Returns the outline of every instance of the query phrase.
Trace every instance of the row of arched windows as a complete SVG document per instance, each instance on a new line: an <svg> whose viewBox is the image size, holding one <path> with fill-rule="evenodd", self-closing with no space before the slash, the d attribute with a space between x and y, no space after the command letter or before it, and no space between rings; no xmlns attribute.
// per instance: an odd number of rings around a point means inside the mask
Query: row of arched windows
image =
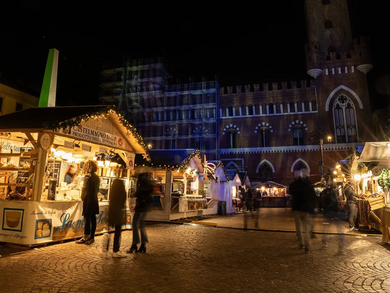
<svg viewBox="0 0 390 293"><path fill-rule="evenodd" d="M238 106L234 106L236 107L231 106L224 109L226 111L221 110L221 116L229 117L242 116L262 115L282 113L287 113L306 112L317 111L317 104L315 100L310 101L305 101L301 103L294 102L278 103L259 104L251 105L253 104Z"/></svg>

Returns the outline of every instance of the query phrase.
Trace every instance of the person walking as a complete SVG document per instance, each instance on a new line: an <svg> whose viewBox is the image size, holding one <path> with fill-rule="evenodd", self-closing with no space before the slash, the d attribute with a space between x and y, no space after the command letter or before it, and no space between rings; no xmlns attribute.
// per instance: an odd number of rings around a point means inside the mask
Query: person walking
<svg viewBox="0 0 390 293"><path fill-rule="evenodd" d="M96 174L97 168L97 164L93 161L90 160L85 163L83 167L84 177L84 182L81 195L81 198L83 202L83 210L82 214L84 218L84 236L75 243L80 244L85 244L89 245L94 243L94 239L96 230L96 215L99 214L98 196L97 195L99 189L100 181L99 177Z"/></svg>
<svg viewBox="0 0 390 293"><path fill-rule="evenodd" d="M340 207L339 203L339 199L337 195L337 190L333 184L327 186L326 191L327 189L327 204L324 208L324 214L325 218L327 218L329 223L327 225L323 225L323 230L322 239L323 249L327 249L328 245L327 235L332 228L332 225L336 227L338 234L338 251L337 253L342 255L345 254L344 248L345 246L345 234L342 227L339 223L341 218L343 218L345 213Z"/></svg>
<svg viewBox="0 0 390 293"><path fill-rule="evenodd" d="M297 236L299 241L299 248L305 248L305 253L310 252L311 240L312 216L310 215L314 213L314 208L315 204L316 196L314 189L309 182L309 180L303 178L302 171L296 170L294 173L295 180L289 185L288 191L291 196L292 212L293 210L294 216ZM305 235L303 238L303 227L305 230Z"/></svg>
<svg viewBox="0 0 390 293"><path fill-rule="evenodd" d="M119 258L128 256L120 250L120 242L122 227L124 223L124 210L126 198L126 193L124 183L121 179L116 178L113 182L111 188L109 196L108 221L108 226L114 226L115 230L113 248L113 252L112 256Z"/></svg>
<svg viewBox="0 0 390 293"><path fill-rule="evenodd" d="M151 173L140 173L138 179L137 184L136 195L136 202L135 211L132 223L132 227L133 235L132 245L127 253L139 252L137 253L146 253L146 243L148 243L148 238L145 227L145 223L144 223L146 215L150 208L150 206L153 200L152 194L153 188ZM141 244L138 250L137 246L140 242Z"/></svg>
<svg viewBox="0 0 390 293"><path fill-rule="evenodd" d="M358 230L357 218L358 214L358 195L356 194L354 184L355 183L352 179L348 181L344 187L344 193L347 200L347 204L349 209L349 218L348 216L349 223L349 227L350 231Z"/></svg>

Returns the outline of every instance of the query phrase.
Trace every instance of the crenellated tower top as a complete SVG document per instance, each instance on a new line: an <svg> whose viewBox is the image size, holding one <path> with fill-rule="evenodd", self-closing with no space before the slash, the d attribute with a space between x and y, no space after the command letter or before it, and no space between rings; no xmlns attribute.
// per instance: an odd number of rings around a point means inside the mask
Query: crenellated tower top
<svg viewBox="0 0 390 293"><path fill-rule="evenodd" d="M351 28L347 0L305 0L308 41L305 49L306 57L307 73L311 76L315 78L328 68L343 67L354 67L365 73L372 69L371 53L369 47L369 39L365 37L360 37L354 40L352 38Z"/></svg>

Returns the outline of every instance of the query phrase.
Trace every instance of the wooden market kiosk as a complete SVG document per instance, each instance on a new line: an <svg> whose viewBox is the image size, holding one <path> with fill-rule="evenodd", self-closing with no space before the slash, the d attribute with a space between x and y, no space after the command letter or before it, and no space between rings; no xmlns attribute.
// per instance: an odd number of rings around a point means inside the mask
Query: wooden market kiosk
<svg viewBox="0 0 390 293"><path fill-rule="evenodd" d="M208 204L210 195L210 180L204 170L202 159L198 150L192 149L184 149L170 150L149 150L150 164L146 162L142 155L136 155L134 173L135 179L141 172L151 172L155 183L154 194L153 192L154 201L151 211L147 214L146 219L150 221L173 220L204 215L203 211L208 208Z"/></svg>
<svg viewBox="0 0 390 293"><path fill-rule="evenodd" d="M359 181L358 189L359 193L365 195L365 199L360 201L361 202L359 210L364 221L364 223L382 232L382 242L386 243L390 242L390 161L390 141L379 141L377 142L366 142L360 156L353 162L351 170L351 175L356 174ZM363 163L368 169L362 174L358 169L358 163Z"/></svg>
<svg viewBox="0 0 390 293"><path fill-rule="evenodd" d="M135 153L148 157L146 145L133 127L111 106L80 106L78 107L53 107L33 108L6 115L0 117L0 203L0 241L25 245L29 245L75 238L83 235L83 225L81 191L83 181L82 166L86 160L97 160L101 182L98 195L99 199L100 213L97 217L97 233L106 227L110 184L117 177L125 182L126 190L131 189L130 173L133 168ZM65 181L65 176L71 164L74 166L77 174L69 185ZM128 227L132 221L129 209L125 218ZM127 206L131 205L129 197Z"/></svg>

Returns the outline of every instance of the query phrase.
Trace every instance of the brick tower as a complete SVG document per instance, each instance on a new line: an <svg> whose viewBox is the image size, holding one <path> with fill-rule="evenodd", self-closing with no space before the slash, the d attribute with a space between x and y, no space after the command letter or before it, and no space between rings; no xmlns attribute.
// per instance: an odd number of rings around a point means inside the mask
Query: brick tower
<svg viewBox="0 0 390 293"><path fill-rule="evenodd" d="M371 109L366 75L372 68L371 56L368 39L364 37L352 38L351 28L347 0L305 0L307 34L306 57L307 73L316 80L311 83L317 88L318 108L318 122L319 128L316 136L318 140L331 134L333 143L340 144L348 144L368 141L373 139L371 124Z"/></svg>

